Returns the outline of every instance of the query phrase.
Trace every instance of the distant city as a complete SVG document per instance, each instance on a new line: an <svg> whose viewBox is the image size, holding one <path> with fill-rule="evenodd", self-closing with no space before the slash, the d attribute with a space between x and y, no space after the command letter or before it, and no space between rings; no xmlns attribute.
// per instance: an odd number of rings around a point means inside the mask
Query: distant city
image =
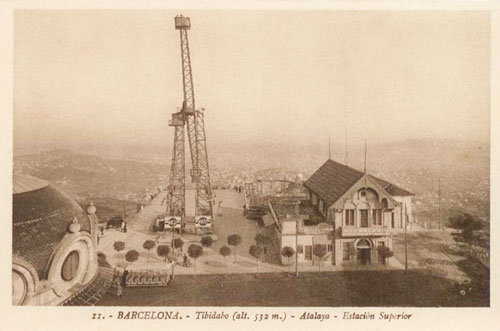
<svg viewBox="0 0 500 331"><path fill-rule="evenodd" d="M451 210L459 210L468 212L489 223L489 145L475 142L413 140L399 143L369 146L367 165L370 173L406 188L415 193L413 214L417 223L429 228L436 228L438 210L441 206L443 223ZM23 173L47 180L59 186L80 201L93 200L102 201L108 209L110 200L121 201L127 205L139 203L147 193L167 185L170 166L170 150L141 152L138 148L135 153L121 154L73 151L66 149L56 149L35 153L14 155L14 172ZM247 146L227 145L220 148L214 147L208 152L211 163L211 178L214 189L226 189L259 179L294 179L298 174L307 179L327 158L327 146L314 146L310 148L299 146L295 148L269 145ZM348 166L363 170L363 146L348 152ZM345 152L338 146L331 157L341 163L345 162ZM438 180L441 180L441 201L439 197Z"/></svg>

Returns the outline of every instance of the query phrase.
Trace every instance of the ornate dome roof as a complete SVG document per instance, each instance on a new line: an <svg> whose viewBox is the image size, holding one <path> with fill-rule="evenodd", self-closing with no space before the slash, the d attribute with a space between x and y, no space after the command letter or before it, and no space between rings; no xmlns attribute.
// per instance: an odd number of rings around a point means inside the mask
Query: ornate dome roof
<svg viewBox="0 0 500 331"><path fill-rule="evenodd" d="M38 274L40 279L46 278L48 264L53 251L68 231L70 225L75 216L83 231L90 231L90 223L86 214L76 201L47 182L33 177L14 175L13 198L13 254L24 259L34 267Z"/></svg>
<svg viewBox="0 0 500 331"><path fill-rule="evenodd" d="M49 185L48 182L37 178L25 175L13 174L13 194L17 194L36 190L40 189Z"/></svg>

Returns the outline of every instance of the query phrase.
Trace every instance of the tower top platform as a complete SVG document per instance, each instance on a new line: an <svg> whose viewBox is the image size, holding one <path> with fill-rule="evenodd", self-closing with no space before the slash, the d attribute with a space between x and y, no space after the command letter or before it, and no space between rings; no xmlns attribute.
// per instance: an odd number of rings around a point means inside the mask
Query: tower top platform
<svg viewBox="0 0 500 331"><path fill-rule="evenodd" d="M184 29L190 30L190 18L188 17L184 17L181 15L179 15L175 17L175 28L179 30Z"/></svg>

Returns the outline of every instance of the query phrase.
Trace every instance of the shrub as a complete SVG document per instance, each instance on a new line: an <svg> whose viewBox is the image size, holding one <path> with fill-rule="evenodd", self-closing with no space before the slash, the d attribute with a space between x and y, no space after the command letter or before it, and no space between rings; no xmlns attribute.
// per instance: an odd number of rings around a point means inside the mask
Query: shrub
<svg viewBox="0 0 500 331"><path fill-rule="evenodd" d="M227 243L232 246L236 246L235 247L241 244L242 240L241 236L237 234L233 234L227 237ZM234 250L234 259L236 262L236 250Z"/></svg>
<svg viewBox="0 0 500 331"><path fill-rule="evenodd" d="M288 246L286 246L282 248L281 255L287 258L288 259L289 269L289 273L290 271L290 265L289 261L290 257L294 256L295 252L293 248Z"/></svg>
<svg viewBox="0 0 500 331"><path fill-rule="evenodd" d="M458 231L468 229L475 230L479 230L482 226L480 222L472 215L468 213L462 212L458 212L448 218L447 223L448 226Z"/></svg>
<svg viewBox="0 0 500 331"><path fill-rule="evenodd" d="M157 255L160 257L164 257L164 261L166 261L167 258L170 253L171 250L169 246L165 245L159 245L157 248Z"/></svg>
<svg viewBox="0 0 500 331"><path fill-rule="evenodd" d="M209 247L211 246L213 242L213 238L210 236L203 236L201 239L201 245L204 247Z"/></svg>
<svg viewBox="0 0 500 331"><path fill-rule="evenodd" d="M195 244L191 244L188 248L188 254L194 261L194 272L196 275L196 259L202 255L203 253L203 248L199 245Z"/></svg>
<svg viewBox="0 0 500 331"><path fill-rule="evenodd" d="M231 250L230 248L226 246L222 246L219 251L220 255L224 257L224 261L225 267L226 272L227 272L227 268L226 257L230 255L231 254Z"/></svg>
<svg viewBox="0 0 500 331"><path fill-rule="evenodd" d="M181 248L181 252L182 250L182 248L184 244L183 240L180 238L176 238L173 240L173 244L174 248Z"/></svg>
<svg viewBox="0 0 500 331"><path fill-rule="evenodd" d="M118 252L118 253L123 250L125 249L125 242L121 241L118 241L114 242L113 246L114 250Z"/></svg>
<svg viewBox="0 0 500 331"><path fill-rule="evenodd" d="M258 273L259 259L261 255L262 255L263 251L260 246L255 245L251 245L249 249L249 254L255 258L256 258L257 262L257 271Z"/></svg>
<svg viewBox="0 0 500 331"><path fill-rule="evenodd" d="M319 266L319 270L320 272L321 263L321 259L325 256L327 252L326 245L322 244L315 244L313 247L313 254L320 259L319 260L318 264Z"/></svg>
<svg viewBox="0 0 500 331"><path fill-rule="evenodd" d="M147 250L148 250L148 252L156 246L156 245L155 241L151 240L146 240L143 244L143 248ZM148 260L149 262L150 253L148 253Z"/></svg>
<svg viewBox="0 0 500 331"><path fill-rule="evenodd" d="M126 261L132 263L138 260L139 256L139 253L135 250L131 250L127 252L125 256Z"/></svg>
<svg viewBox="0 0 500 331"><path fill-rule="evenodd" d="M387 267L386 259L391 257L394 255L390 248L386 246L377 246L378 254L382 257L384 265Z"/></svg>

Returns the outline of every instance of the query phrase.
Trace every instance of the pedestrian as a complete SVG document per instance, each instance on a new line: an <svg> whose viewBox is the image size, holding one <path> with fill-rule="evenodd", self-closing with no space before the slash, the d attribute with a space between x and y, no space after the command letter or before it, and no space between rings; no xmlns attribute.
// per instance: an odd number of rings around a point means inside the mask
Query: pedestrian
<svg viewBox="0 0 500 331"><path fill-rule="evenodd" d="M125 269L122 275L122 281L121 279L122 283L121 281L122 286L126 286L127 278L127 277L129 273L130 272L126 269Z"/></svg>
<svg viewBox="0 0 500 331"><path fill-rule="evenodd" d="M123 232L125 232L126 234L127 230L127 224L128 223L124 222L124 225Z"/></svg>
<svg viewBox="0 0 500 331"><path fill-rule="evenodd" d="M122 294L122 287L120 277L114 277L112 285L112 289L113 287L116 291L115 293L117 297L120 297Z"/></svg>
<svg viewBox="0 0 500 331"><path fill-rule="evenodd" d="M189 266L187 264L187 256L184 252L183 259L183 266L185 267Z"/></svg>

